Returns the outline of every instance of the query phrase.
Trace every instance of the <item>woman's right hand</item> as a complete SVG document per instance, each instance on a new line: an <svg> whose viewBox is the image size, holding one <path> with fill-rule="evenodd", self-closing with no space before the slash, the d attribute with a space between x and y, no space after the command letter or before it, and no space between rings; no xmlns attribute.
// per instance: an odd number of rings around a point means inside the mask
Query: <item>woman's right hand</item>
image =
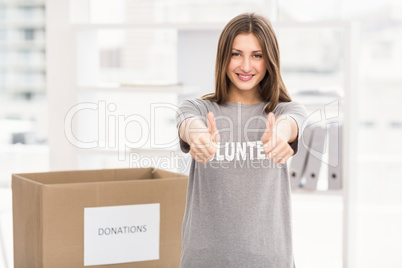
<svg viewBox="0 0 402 268"><path fill-rule="evenodd" d="M189 152L193 159L198 162L202 164L208 163L211 159L212 160L216 152L217 146L218 141L219 142L220 138L218 130L217 131L214 115L212 112L209 112L207 116L208 125L203 133L197 132L195 138L191 139L190 150Z"/></svg>

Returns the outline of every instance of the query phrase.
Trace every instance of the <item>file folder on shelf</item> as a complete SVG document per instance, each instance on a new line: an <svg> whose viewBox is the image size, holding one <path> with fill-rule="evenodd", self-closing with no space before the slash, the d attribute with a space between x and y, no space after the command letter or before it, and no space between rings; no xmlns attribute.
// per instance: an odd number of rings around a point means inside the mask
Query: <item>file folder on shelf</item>
<svg viewBox="0 0 402 268"><path fill-rule="evenodd" d="M311 130L310 130L306 128L301 133L301 134L298 151L296 155L292 157L292 159L290 163L289 171L291 187L292 189L296 189L301 187L302 185L302 178L305 170L308 154L307 148L309 148L311 143Z"/></svg>
<svg viewBox="0 0 402 268"><path fill-rule="evenodd" d="M332 190L337 189L342 189L342 160L341 162L342 156L342 126L337 123L329 125L328 136L328 152L329 156L328 163L328 189Z"/></svg>
<svg viewBox="0 0 402 268"><path fill-rule="evenodd" d="M315 190L317 187L317 183L319 176L322 163L322 157L324 153L324 148L327 130L323 127L319 126L310 126L308 130L312 132L310 147L308 149L308 156L306 165L305 176L305 182L303 186L304 189Z"/></svg>

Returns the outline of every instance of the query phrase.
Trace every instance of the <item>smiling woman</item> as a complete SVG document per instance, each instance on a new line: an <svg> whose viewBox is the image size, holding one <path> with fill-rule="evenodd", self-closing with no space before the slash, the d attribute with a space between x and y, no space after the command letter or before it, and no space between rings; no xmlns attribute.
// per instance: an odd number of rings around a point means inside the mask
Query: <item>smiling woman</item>
<svg viewBox="0 0 402 268"><path fill-rule="evenodd" d="M279 66L279 53L276 38L268 19L259 15L246 13L233 18L224 28L219 39L216 61L215 78L215 93L207 95L200 99L187 100L182 103L177 114L177 124L179 131L181 149L192 156L185 213L183 223L181 267L263 267L290 268L294 267L293 257L290 206L290 187L286 161L297 152L299 132L306 116L306 111L301 104L292 102L282 81Z"/></svg>

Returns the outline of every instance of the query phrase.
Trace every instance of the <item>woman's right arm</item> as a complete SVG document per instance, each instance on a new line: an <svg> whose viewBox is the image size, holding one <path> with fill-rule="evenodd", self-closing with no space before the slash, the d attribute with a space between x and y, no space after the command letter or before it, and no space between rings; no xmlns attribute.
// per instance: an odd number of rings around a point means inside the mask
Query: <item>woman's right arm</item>
<svg viewBox="0 0 402 268"><path fill-rule="evenodd" d="M190 149L189 154L198 162L204 164L208 162L212 159L216 152L217 143L219 140L219 134L216 128L216 125L213 113L209 112L207 117L208 121L208 126L200 119L196 117L191 117L184 120L180 126L179 133L181 139L190 145Z"/></svg>

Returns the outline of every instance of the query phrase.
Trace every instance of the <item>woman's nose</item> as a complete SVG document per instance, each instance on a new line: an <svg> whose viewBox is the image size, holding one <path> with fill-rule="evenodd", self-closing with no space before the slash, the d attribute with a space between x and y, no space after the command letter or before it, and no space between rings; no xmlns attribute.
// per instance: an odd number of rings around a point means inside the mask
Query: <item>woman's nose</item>
<svg viewBox="0 0 402 268"><path fill-rule="evenodd" d="M244 57L241 64L241 70L246 73L250 72L251 70L251 63L249 58L248 57Z"/></svg>

